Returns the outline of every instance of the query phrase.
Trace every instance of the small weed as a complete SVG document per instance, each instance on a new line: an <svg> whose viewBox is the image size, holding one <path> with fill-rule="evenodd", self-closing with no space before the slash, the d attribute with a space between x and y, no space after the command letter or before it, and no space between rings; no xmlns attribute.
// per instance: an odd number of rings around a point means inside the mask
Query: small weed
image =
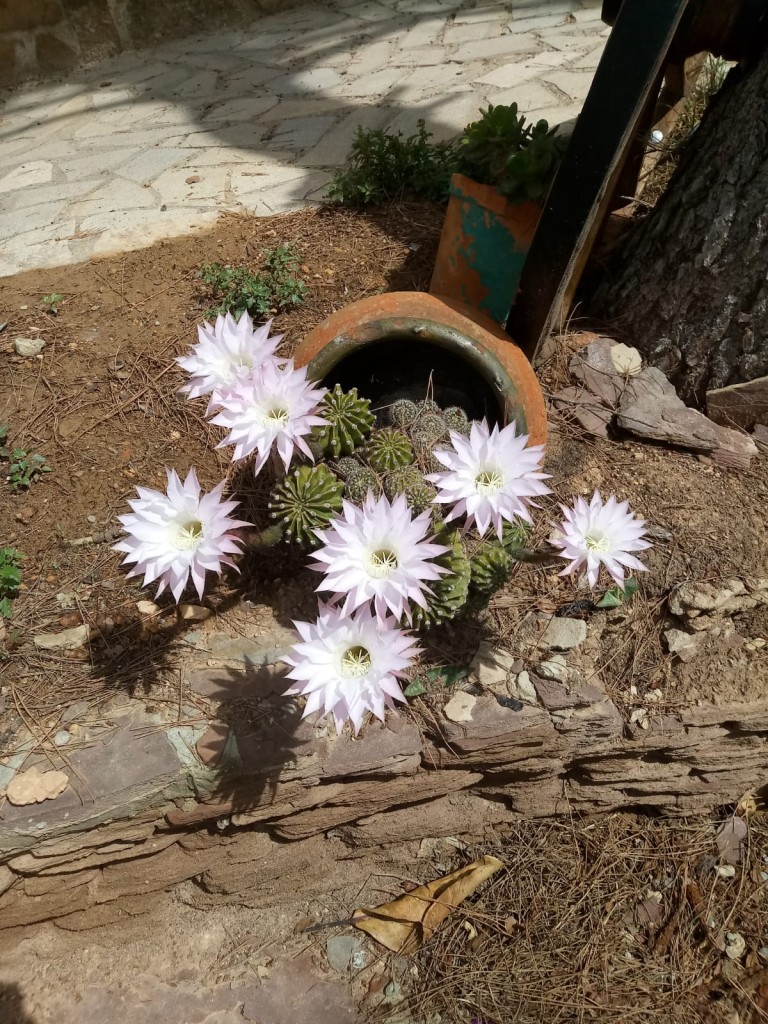
<svg viewBox="0 0 768 1024"><path fill-rule="evenodd" d="M6 482L10 483L13 490L17 491L28 488L31 484L40 474L52 471L44 456L37 454L28 454L26 450L19 447L9 448L5 443L8 436L8 427L3 425L0 429L0 459L7 461Z"/></svg>
<svg viewBox="0 0 768 1024"><path fill-rule="evenodd" d="M44 304L48 307L48 311L54 315L58 315L58 307L64 297L62 294L54 292L49 294L43 295L42 300Z"/></svg>
<svg viewBox="0 0 768 1024"><path fill-rule="evenodd" d="M0 616L10 620L12 613L12 600L18 595L21 579L20 563L23 557L22 553L13 548L3 546L0 550Z"/></svg>
<svg viewBox="0 0 768 1024"><path fill-rule="evenodd" d="M447 200L451 173L456 169L458 154L456 145L450 142L435 144L430 141L432 134L426 130L424 121L420 120L416 134L403 138L401 133L391 134L381 130L368 130L358 128L350 153L347 167L336 174L329 188L329 197L351 206L365 206L405 197L433 200L443 202Z"/></svg>
<svg viewBox="0 0 768 1024"><path fill-rule="evenodd" d="M200 273L202 279L208 287L208 294L215 304L206 312L206 316L230 313L238 319L245 310L255 319L262 319L276 311L280 312L301 305L306 295L307 287L300 275L300 258L290 245L281 245L264 252L264 270L255 274L245 267L228 267L218 263L202 265Z"/></svg>

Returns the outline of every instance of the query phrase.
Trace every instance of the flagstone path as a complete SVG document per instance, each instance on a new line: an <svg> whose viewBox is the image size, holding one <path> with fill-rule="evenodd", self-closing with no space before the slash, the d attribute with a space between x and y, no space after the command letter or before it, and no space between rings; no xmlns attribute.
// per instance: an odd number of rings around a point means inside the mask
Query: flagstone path
<svg viewBox="0 0 768 1024"><path fill-rule="evenodd" d="M0 277L26 269L64 265L188 233L209 225L225 210L267 215L307 205L321 197L334 170L343 164L358 125L411 131L422 117L438 139L452 136L488 103L516 102L524 113L558 123L578 115L609 30L599 21L600 0L338 0L264 16L249 31L217 32L106 60L71 74L67 81L23 87L0 98Z"/></svg>

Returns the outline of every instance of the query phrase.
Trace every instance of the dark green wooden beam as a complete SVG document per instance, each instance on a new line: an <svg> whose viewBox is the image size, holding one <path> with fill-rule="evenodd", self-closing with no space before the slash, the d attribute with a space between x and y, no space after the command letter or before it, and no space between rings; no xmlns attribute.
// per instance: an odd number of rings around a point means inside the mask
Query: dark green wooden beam
<svg viewBox="0 0 768 1024"><path fill-rule="evenodd" d="M567 312L619 172L654 90L658 91L665 59L689 0L624 0L605 48L561 166L553 184L521 276L520 285L506 325L506 330L533 362L541 353L542 346Z"/></svg>

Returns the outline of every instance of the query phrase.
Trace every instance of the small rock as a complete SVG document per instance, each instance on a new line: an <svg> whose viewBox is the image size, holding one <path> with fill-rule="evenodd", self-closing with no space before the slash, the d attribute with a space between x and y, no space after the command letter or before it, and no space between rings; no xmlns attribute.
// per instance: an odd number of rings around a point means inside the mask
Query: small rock
<svg viewBox="0 0 768 1024"><path fill-rule="evenodd" d="M194 184L200 182L202 176L195 174L185 177L185 184Z"/></svg>
<svg viewBox="0 0 768 1024"><path fill-rule="evenodd" d="M540 645L553 650L564 651L573 649L583 643L587 635L587 629L586 622L580 619L564 618L552 618L540 639Z"/></svg>
<svg viewBox="0 0 768 1024"><path fill-rule="evenodd" d="M509 681L508 687L510 694L525 703L534 704L538 703L538 696L529 675L528 671L521 671L514 680Z"/></svg>
<svg viewBox="0 0 768 1024"><path fill-rule="evenodd" d="M11 805L22 806L37 803L56 798L66 789L69 781L67 776L64 772L54 770L41 773L37 767L33 767L19 774L12 779L6 790L6 796Z"/></svg>
<svg viewBox="0 0 768 1024"><path fill-rule="evenodd" d="M339 973L346 973L352 963L353 959L359 959L361 954L364 962L366 958L366 952L360 939L353 935L342 935L329 938L326 943L326 953L330 966Z"/></svg>
<svg viewBox="0 0 768 1024"><path fill-rule="evenodd" d="M14 340L14 346L16 353L20 356L27 358L31 358L40 354L45 347L46 343L42 338L30 338L19 336Z"/></svg>
<svg viewBox="0 0 768 1024"><path fill-rule="evenodd" d="M678 657L682 662L687 663L697 656L700 652L700 645L703 638L702 634L693 635L677 629L670 629L664 632L664 636L669 653Z"/></svg>
<svg viewBox="0 0 768 1024"><path fill-rule="evenodd" d="M479 684L484 688L494 692L507 692L506 684L509 674L514 671L514 666L519 660L508 651L498 648L487 642L481 642L470 666L470 672L476 677Z"/></svg>
<svg viewBox="0 0 768 1024"><path fill-rule="evenodd" d="M75 592L62 592L56 594L55 599L61 610L66 611L74 609L77 607L77 598Z"/></svg>
<svg viewBox="0 0 768 1024"><path fill-rule="evenodd" d="M540 663L536 669L536 674L542 678L563 683L567 681L567 670L565 658L561 655L554 655L552 658Z"/></svg>
<svg viewBox="0 0 768 1024"><path fill-rule="evenodd" d="M179 616L182 620L195 622L204 621L210 617L212 613L211 609L201 606L189 604L179 604L178 611Z"/></svg>
<svg viewBox="0 0 768 1024"><path fill-rule="evenodd" d="M161 610L157 604L148 600L141 600L136 603L136 607L140 615L144 618L155 617L161 615Z"/></svg>
<svg viewBox="0 0 768 1024"><path fill-rule="evenodd" d="M57 633L42 633L33 637L33 643L40 648L50 650L58 649L67 650L76 650L80 648L88 641L89 633L89 628L87 624L83 624Z"/></svg>
<svg viewBox="0 0 768 1024"><path fill-rule="evenodd" d="M229 726L221 722L213 722L198 740L196 744L196 751L202 762L210 767L216 766L220 760L229 737Z"/></svg>
<svg viewBox="0 0 768 1024"><path fill-rule="evenodd" d="M69 731L62 729L55 734L53 738L54 745L58 747L64 746L69 743L71 739L71 735Z"/></svg>
<svg viewBox="0 0 768 1024"><path fill-rule="evenodd" d="M458 691L445 706L443 710L446 717L451 721L458 723L468 722L472 720L472 711L477 701L476 697L464 691Z"/></svg>
<svg viewBox="0 0 768 1024"><path fill-rule="evenodd" d="M637 349L626 345L622 343L616 343L611 348L609 354L615 370L623 376L633 376L641 372L642 366L642 357Z"/></svg>
<svg viewBox="0 0 768 1024"><path fill-rule="evenodd" d="M636 724L642 727L643 723L647 718L648 713L646 709L641 707L633 710L630 716L630 724Z"/></svg>
<svg viewBox="0 0 768 1024"><path fill-rule="evenodd" d="M730 864L716 866L715 872L718 877L725 879L730 879L735 877L736 870L734 866Z"/></svg>
<svg viewBox="0 0 768 1024"><path fill-rule="evenodd" d="M727 957L732 960L740 960L746 951L746 943L744 938L739 932L727 932L726 937L725 952Z"/></svg>
<svg viewBox="0 0 768 1024"><path fill-rule="evenodd" d="M7 891L17 878L19 877L5 865L0 865L0 895Z"/></svg>

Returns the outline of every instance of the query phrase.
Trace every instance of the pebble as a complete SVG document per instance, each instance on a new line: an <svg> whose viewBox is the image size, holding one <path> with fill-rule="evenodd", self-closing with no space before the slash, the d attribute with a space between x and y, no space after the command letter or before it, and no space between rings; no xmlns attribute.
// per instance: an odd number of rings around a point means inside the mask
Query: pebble
<svg viewBox="0 0 768 1024"><path fill-rule="evenodd" d="M27 358L31 358L40 354L45 347L46 343L42 338L30 338L19 336L14 340L14 349L18 355Z"/></svg>
<svg viewBox="0 0 768 1024"><path fill-rule="evenodd" d="M564 618L553 618L548 624L540 640L541 646L554 650L565 651L579 646L587 638L587 623L580 619Z"/></svg>
<svg viewBox="0 0 768 1024"><path fill-rule="evenodd" d="M721 878L728 879L735 877L736 871L735 865L721 865L716 868L716 875Z"/></svg>
<svg viewBox="0 0 768 1024"><path fill-rule="evenodd" d="M71 738L70 732L66 730L59 730L55 735L53 739L54 745L58 747L64 746L70 742Z"/></svg>
<svg viewBox="0 0 768 1024"><path fill-rule="evenodd" d="M551 680L563 683L567 680L567 668L565 658L561 655L554 655L552 658L540 663L535 670L537 675L544 679Z"/></svg>
<svg viewBox="0 0 768 1024"><path fill-rule="evenodd" d="M42 633L33 637L33 643L38 647L45 649L54 649L75 650L80 648L87 642L89 634L89 628L86 623L57 633Z"/></svg>
<svg viewBox="0 0 768 1024"><path fill-rule="evenodd" d="M179 616L182 620L195 622L204 621L210 617L213 611L209 608L190 604L180 604L178 607Z"/></svg>
<svg viewBox="0 0 768 1024"><path fill-rule="evenodd" d="M511 695L526 703L534 704L538 703L538 696L527 671L520 671L515 680L511 679L508 685L509 691Z"/></svg>
<svg viewBox="0 0 768 1024"><path fill-rule="evenodd" d="M446 717L451 721L458 723L468 722L472 720L472 711L476 703L476 697L464 691L458 691L445 706L443 710Z"/></svg>

